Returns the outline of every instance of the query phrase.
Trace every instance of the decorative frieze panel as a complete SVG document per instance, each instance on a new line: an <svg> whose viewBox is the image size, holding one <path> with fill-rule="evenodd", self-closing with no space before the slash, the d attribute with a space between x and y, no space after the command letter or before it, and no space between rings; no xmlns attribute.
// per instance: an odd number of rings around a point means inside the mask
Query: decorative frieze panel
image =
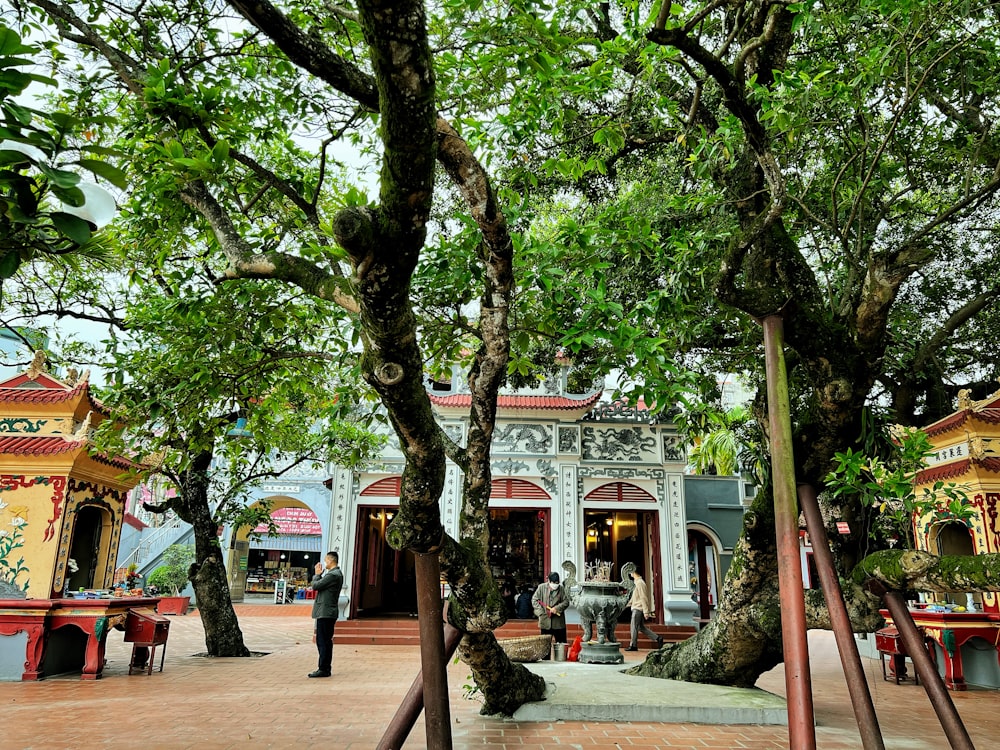
<svg viewBox="0 0 1000 750"><path fill-rule="evenodd" d="M540 481L545 490L551 495L555 495L557 486L555 479L558 473L552 461L548 459L539 459L536 463L536 468L540 477Z"/></svg>
<svg viewBox="0 0 1000 750"><path fill-rule="evenodd" d="M516 423L512 424L497 425L492 444L492 449L495 454L501 453L514 454L535 454L552 455L554 445L554 430L552 425L533 423Z"/></svg>
<svg viewBox="0 0 1000 750"><path fill-rule="evenodd" d="M31 419L20 417L14 418L4 418L0 419L0 433L38 433L47 420L43 419Z"/></svg>
<svg viewBox="0 0 1000 750"><path fill-rule="evenodd" d="M508 459L491 463L491 471L494 476L514 475L523 473L527 473L530 467L526 462L518 460Z"/></svg>
<svg viewBox="0 0 1000 750"><path fill-rule="evenodd" d="M655 423L658 418L650 413L648 409L636 407L621 400L617 400L611 403L599 404L582 418L586 421L592 421L605 422L609 421L624 422Z"/></svg>
<svg viewBox="0 0 1000 750"><path fill-rule="evenodd" d="M562 454L579 455L580 449L580 428L577 426L558 426L558 453Z"/></svg>
<svg viewBox="0 0 1000 750"><path fill-rule="evenodd" d="M442 430L447 437L458 445L463 446L465 437L464 430L464 425L461 423L447 423L442 426Z"/></svg>
<svg viewBox="0 0 1000 750"><path fill-rule="evenodd" d="M583 466L579 468L579 478L604 478L627 479L651 479L656 480L662 484L662 480L666 477L666 472L662 469L626 467L595 467Z"/></svg>
<svg viewBox="0 0 1000 750"><path fill-rule="evenodd" d="M663 453L663 458L664 462L679 462L686 463L687 459L685 447L683 440L679 436L666 433L662 433Z"/></svg>
<svg viewBox="0 0 1000 750"><path fill-rule="evenodd" d="M582 431L582 458L586 461L603 461L607 462L622 461L641 463L659 463L656 435L649 427L609 427L605 428L585 426Z"/></svg>
<svg viewBox="0 0 1000 750"><path fill-rule="evenodd" d="M396 462L386 461L375 464L372 464L365 467L366 473L379 474L401 475L405 467L405 462Z"/></svg>

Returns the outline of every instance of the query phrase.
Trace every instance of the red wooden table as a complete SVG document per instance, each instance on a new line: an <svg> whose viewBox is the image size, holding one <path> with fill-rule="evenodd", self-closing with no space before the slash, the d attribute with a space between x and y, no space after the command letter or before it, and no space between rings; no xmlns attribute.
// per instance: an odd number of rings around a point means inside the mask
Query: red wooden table
<svg viewBox="0 0 1000 750"><path fill-rule="evenodd" d="M947 688L958 691L966 690L967 686L964 677L961 650L961 646L974 637L981 638L991 644L997 649L1000 638L1000 615L993 613L971 612L936 612L921 608L909 610L915 625L923 631L926 640L935 642L940 647L944 657L944 680ZM891 626L892 620L887 610L879 610ZM931 648L932 655L937 651Z"/></svg>
<svg viewBox="0 0 1000 750"><path fill-rule="evenodd" d="M81 679L92 680L101 678L105 660L105 648L108 631L115 627L124 627L129 610L154 610L159 599L151 597L123 597L119 598L3 600L0 604L0 635L12 635L24 631L28 636L25 658L25 667L21 680L28 681L42 679L44 662L49 638L52 633L63 628L76 627L86 636Z"/></svg>

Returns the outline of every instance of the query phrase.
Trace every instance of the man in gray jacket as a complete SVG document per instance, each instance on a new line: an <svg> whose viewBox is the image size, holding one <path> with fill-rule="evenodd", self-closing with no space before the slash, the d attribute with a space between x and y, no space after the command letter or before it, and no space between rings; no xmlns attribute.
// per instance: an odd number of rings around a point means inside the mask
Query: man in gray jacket
<svg viewBox="0 0 1000 750"><path fill-rule="evenodd" d="M316 593L311 615L315 622L315 638L319 657L317 670L308 674L309 678L330 677L332 672L333 644L334 630L338 615L338 602L343 583L343 575L338 565L339 557L337 552L331 551L326 554L325 563L316 563L315 573L310 586Z"/></svg>

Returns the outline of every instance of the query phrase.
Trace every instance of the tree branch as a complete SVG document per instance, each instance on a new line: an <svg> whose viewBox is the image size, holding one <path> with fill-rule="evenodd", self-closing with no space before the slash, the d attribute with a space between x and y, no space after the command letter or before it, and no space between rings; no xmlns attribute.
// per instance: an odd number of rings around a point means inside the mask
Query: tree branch
<svg viewBox="0 0 1000 750"><path fill-rule="evenodd" d="M359 308L355 299L344 291L342 277L321 271L316 265L295 256L277 252L258 253L239 233L228 214L211 194L203 182L197 179L181 188L181 200L193 208L208 221L229 263L227 278L271 278L284 280L319 298L333 301L350 312L357 312Z"/></svg>

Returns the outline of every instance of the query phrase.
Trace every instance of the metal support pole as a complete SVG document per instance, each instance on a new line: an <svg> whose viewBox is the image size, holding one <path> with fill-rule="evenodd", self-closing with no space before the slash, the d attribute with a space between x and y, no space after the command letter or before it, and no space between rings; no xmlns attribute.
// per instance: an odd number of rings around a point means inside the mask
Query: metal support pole
<svg viewBox="0 0 1000 750"><path fill-rule="evenodd" d="M809 665L804 593L799 550L798 513L795 490L794 462L787 375L783 353L783 321L779 315L770 315L763 320L770 439L778 567L779 591L790 748L794 750L816 750L814 710Z"/></svg>
<svg viewBox="0 0 1000 750"><path fill-rule="evenodd" d="M424 685L422 670L416 677L395 714L391 720L377 746L376 750L399 750L405 742L423 709ZM444 627L444 647L445 663L450 662L463 636L463 632L445 622Z"/></svg>
<svg viewBox="0 0 1000 750"><path fill-rule="evenodd" d="M973 743L950 696L925 647L924 641L907 608L904 598L900 592L887 590L880 582L872 581L868 583L869 590L882 595L905 648L912 661L950 745L953 750L975 750Z"/></svg>
<svg viewBox="0 0 1000 750"><path fill-rule="evenodd" d="M438 552L415 554L415 566L420 637L421 669L423 675L425 726L428 750L451 750L452 740L447 677L447 668L441 619L442 606L440 588L440 565Z"/></svg>
<svg viewBox="0 0 1000 750"><path fill-rule="evenodd" d="M812 540L813 554L836 640L864 750L886 750L857 646L853 636L853 630L834 565L815 490L812 485L798 485L798 496L805 518L808 532Z"/></svg>

